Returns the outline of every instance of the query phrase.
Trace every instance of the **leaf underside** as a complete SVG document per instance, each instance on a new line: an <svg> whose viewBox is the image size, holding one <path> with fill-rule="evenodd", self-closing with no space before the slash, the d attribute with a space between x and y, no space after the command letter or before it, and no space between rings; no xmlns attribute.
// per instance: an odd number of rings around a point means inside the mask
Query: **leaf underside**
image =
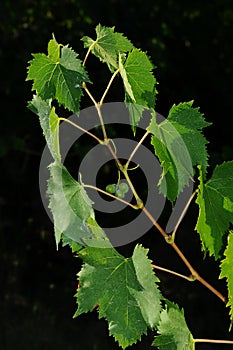
<svg viewBox="0 0 233 350"><path fill-rule="evenodd" d="M55 161L49 166L50 174L50 178L48 182L49 207L53 215L55 232L56 244L60 243L61 235L63 234L67 237L80 244L84 245L88 244L92 246L104 246L109 245L108 240L103 231L98 225L95 220L94 211L92 207L92 203L82 185L77 182L69 173L65 167Z"/></svg>

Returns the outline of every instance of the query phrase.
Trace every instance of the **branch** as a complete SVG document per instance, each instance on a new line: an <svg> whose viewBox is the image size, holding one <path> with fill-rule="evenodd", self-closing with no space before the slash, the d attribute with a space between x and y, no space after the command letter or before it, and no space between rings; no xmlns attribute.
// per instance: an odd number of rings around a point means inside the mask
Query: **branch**
<svg viewBox="0 0 233 350"><path fill-rule="evenodd" d="M135 188L128 175L127 171L127 167L122 165L115 152L110 145L107 137L104 123L102 115L100 108L101 107L99 103L97 103L87 88L85 83L83 83L83 87L93 102L97 110L102 128L104 137L104 142L101 141L101 144L105 144L114 158L120 170L124 175L132 191L137 202L136 206L129 203L108 193L93 186L89 187L104 193L115 199L119 200L135 209L141 208L146 216L147 216L152 223L159 231L165 239L167 243L169 243L176 252L187 267L191 273L192 279L197 280L201 283L219 298L226 304L226 298L218 291L200 276L196 270L192 266L188 260L179 248L175 243L173 239L174 231L176 232L188 206L193 198L194 194L191 197L183 211L181 215L173 232L173 236L167 234L164 230L158 223L151 214L144 206L142 201L138 195ZM131 154L130 160L137 150L139 146L136 146L134 150ZM147 135L146 132L139 143L140 146L143 141ZM108 91L113 79L111 79L106 90ZM106 94L105 92L101 100L102 102ZM128 165L128 162L125 164Z"/></svg>
<svg viewBox="0 0 233 350"><path fill-rule="evenodd" d="M95 108L98 104L91 93L90 92L87 87L85 82L83 82L82 85L83 88L86 92L94 104L95 106Z"/></svg>
<svg viewBox="0 0 233 350"><path fill-rule="evenodd" d="M85 82L84 81L82 85L84 89L94 104L97 111L101 126L103 134L104 139L105 141L107 140L107 136L104 123L102 115L100 108L100 104L96 102L96 101L93 96L88 89Z"/></svg>
<svg viewBox="0 0 233 350"><path fill-rule="evenodd" d="M181 214L179 218L173 231L171 237L172 235L172 239L173 241L175 240L175 236L179 226L183 219L187 211L189 206L191 203L191 202L198 191L199 190L195 190L190 197Z"/></svg>
<svg viewBox="0 0 233 350"><path fill-rule="evenodd" d="M188 260L176 244L172 241L172 237L167 234L163 229L157 222L146 208L145 209L144 205L142 209L146 216L150 219L153 224L159 231L163 236L165 238L166 242L170 244L190 271L192 276L192 278L197 280L201 283L219 298L225 303L226 303L226 298L218 291L200 276L198 272L194 269Z"/></svg>
<svg viewBox="0 0 233 350"><path fill-rule="evenodd" d="M87 130L76 124L68 119L60 117L59 120L66 122L70 124L80 130L84 132L93 138L98 142L101 144L103 144L103 141L101 140L96 136Z"/></svg>
<svg viewBox="0 0 233 350"><path fill-rule="evenodd" d="M231 344L232 346L233 342L233 341L221 340L205 339L194 339L195 344L196 343L200 342L198 343L208 343L223 344L229 344L229 345Z"/></svg>
<svg viewBox="0 0 233 350"><path fill-rule="evenodd" d="M97 111L101 126L103 134L104 140L106 141L108 140L106 131L104 122L103 117L101 111L101 107L99 103L96 106Z"/></svg>
<svg viewBox="0 0 233 350"><path fill-rule="evenodd" d="M101 99L99 103L100 107L103 103L104 99L106 96L106 95L108 92L114 79L119 72L121 70L117 69L112 76L108 84L106 89L105 90Z"/></svg>
<svg viewBox="0 0 233 350"><path fill-rule="evenodd" d="M92 189L102 193L108 196L125 204L129 206L134 209L138 209L137 205L134 205L126 201L125 200L115 196L114 195L107 192L95 186L89 185L87 185L83 184L83 187Z"/></svg>
<svg viewBox="0 0 233 350"><path fill-rule="evenodd" d="M176 272L166 268L161 267L157 265L151 264L152 267L158 270L160 270L171 274L182 278L190 282L192 282L196 280L192 277L189 277Z"/></svg>
<svg viewBox="0 0 233 350"><path fill-rule="evenodd" d="M150 133L151 132L147 131L146 132L141 139L137 144L136 147L135 147L127 161L126 165L125 163L125 168L127 169L129 165L130 162L140 146L143 142L145 139Z"/></svg>
<svg viewBox="0 0 233 350"><path fill-rule="evenodd" d="M96 41L94 41L90 46L88 49L88 50L85 57L83 61L83 66L85 66L87 59L90 53L92 48L96 43Z"/></svg>

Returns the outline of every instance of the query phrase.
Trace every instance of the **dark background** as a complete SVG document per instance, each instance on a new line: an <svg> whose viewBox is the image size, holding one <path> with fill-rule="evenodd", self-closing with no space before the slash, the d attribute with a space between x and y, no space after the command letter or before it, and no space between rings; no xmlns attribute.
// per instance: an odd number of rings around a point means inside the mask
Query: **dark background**
<svg viewBox="0 0 233 350"><path fill-rule="evenodd" d="M213 124L206 133L209 141L210 169L216 164L232 158L232 94L233 14L232 1L223 0L215 1L166 0L102 1L79 0L55 1L10 1L0 2L0 26L1 44L0 49L1 71L1 118L0 157L1 161L0 226L0 350L85 349L92 350L118 349L112 338L108 338L105 320L98 321L96 312L72 319L76 306L74 296L77 287L76 274L80 268L80 261L73 257L68 247L56 252L53 235L53 227L46 214L39 195L38 176L40 157L45 144L37 117L26 109L27 101L31 99L31 82L25 82L27 62L31 59L31 53L46 52L48 42L54 32L58 43L70 44L82 59L85 53L79 39L84 35L94 36L94 28L99 23L108 26L115 26L117 31L122 32L138 47L147 52L156 66L155 76L159 82L156 110L165 116L172 104L194 99L195 103ZM197 283L192 284L161 273L162 289L167 297L183 306L189 327L195 338L230 338L228 312L221 301ZM197 235L194 231L196 206L192 205L179 231L178 242L198 271L225 294L225 282L218 280L219 273L218 266L213 259L203 259ZM184 267L155 232L145 236L141 241L146 247L152 246L150 257L158 264L189 274ZM98 97L100 85L103 89L108 80L107 69L91 58L89 67L91 78L97 84L91 89ZM150 349L152 338L151 334L131 349ZM108 99L117 102L123 98L116 82ZM208 345L197 344L197 349L228 349L232 346ZM132 246L121 248L124 254L131 254ZM90 102L84 98L83 108L89 106Z"/></svg>

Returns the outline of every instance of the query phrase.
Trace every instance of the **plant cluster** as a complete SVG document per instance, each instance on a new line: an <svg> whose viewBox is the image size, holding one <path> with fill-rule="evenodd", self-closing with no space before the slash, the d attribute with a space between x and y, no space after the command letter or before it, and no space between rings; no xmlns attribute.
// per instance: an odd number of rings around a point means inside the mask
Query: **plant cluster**
<svg viewBox="0 0 233 350"><path fill-rule="evenodd" d="M49 206L53 215L56 244L70 245L74 254L83 260L83 266L78 274L79 286L76 296L78 307L75 317L97 308L100 318L104 318L108 321L109 332L123 349L139 341L148 328L156 331L153 345L161 350L171 350L194 349L196 343L201 342L233 344L233 341L202 339L194 339L186 323L183 310L162 295L158 285L159 280L155 273L157 268L191 281L197 280L223 301L230 309L230 322L233 323L233 232L230 228L233 221L233 160L217 165L212 174L209 174L208 163L207 141L203 134L203 129L209 125L198 108L193 107L193 101L172 106L166 119L160 122L155 111L157 83L153 73L153 65L146 53L137 48L124 36L111 28L98 25L96 29L96 38L85 37L82 39L87 52L83 61L78 58L78 54L67 45L58 44L54 36L48 43L48 54L33 54L33 58L29 63L27 79L33 81L32 90L36 92L28 107L37 114L49 149L54 161L49 165L50 177L48 184ZM133 209L143 211L158 231L162 234L169 246L173 248L188 268L192 276L184 276L174 271L165 269L154 264L148 257L148 249L136 244L131 258L125 258L112 245L106 234L96 221L91 199L87 195L85 188L92 188L128 205ZM117 170L127 181L111 183L104 189L85 184L85 179L76 182L62 162L60 150L59 127L61 122L72 124L76 128L81 129L80 125L57 115L58 105L78 115L80 108L80 101L84 92L89 96L97 111L102 131L102 139L86 129L86 134L108 149L115 161ZM198 183L182 212L172 234L168 234L154 218L144 204L134 185L129 172L129 165L134 155L147 137L151 137L151 144L163 170L158 185L160 192L173 204L191 181ZM101 109L106 96L116 76L121 77L125 94L125 103L129 111L132 128L134 135L145 109L151 113L151 119L145 133L125 164L118 157L114 141L108 137ZM196 230L200 236L202 250L219 261L221 270L220 278L227 278L228 298L224 296L200 276L176 244L176 233L190 203L195 197L199 209ZM88 87L92 82L86 70L87 61L90 53L108 66L111 76L101 99L97 102ZM131 190L135 203L127 202L124 198L127 191ZM183 151L184 145L190 158L186 160Z"/></svg>

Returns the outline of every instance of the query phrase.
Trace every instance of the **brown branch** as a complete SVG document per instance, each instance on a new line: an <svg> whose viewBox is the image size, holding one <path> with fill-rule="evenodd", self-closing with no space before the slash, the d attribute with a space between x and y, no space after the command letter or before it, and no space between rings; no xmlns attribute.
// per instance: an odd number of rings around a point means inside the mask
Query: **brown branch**
<svg viewBox="0 0 233 350"><path fill-rule="evenodd" d="M207 288L225 303L226 303L226 298L217 290L206 281L199 274L193 267L185 256L176 244L172 241L171 240L171 236L169 236L157 222L150 213L144 206L142 209L146 216L150 219L153 224L159 231L163 236L165 239L167 243L169 243L176 252L187 267L191 273L192 278L197 280Z"/></svg>

